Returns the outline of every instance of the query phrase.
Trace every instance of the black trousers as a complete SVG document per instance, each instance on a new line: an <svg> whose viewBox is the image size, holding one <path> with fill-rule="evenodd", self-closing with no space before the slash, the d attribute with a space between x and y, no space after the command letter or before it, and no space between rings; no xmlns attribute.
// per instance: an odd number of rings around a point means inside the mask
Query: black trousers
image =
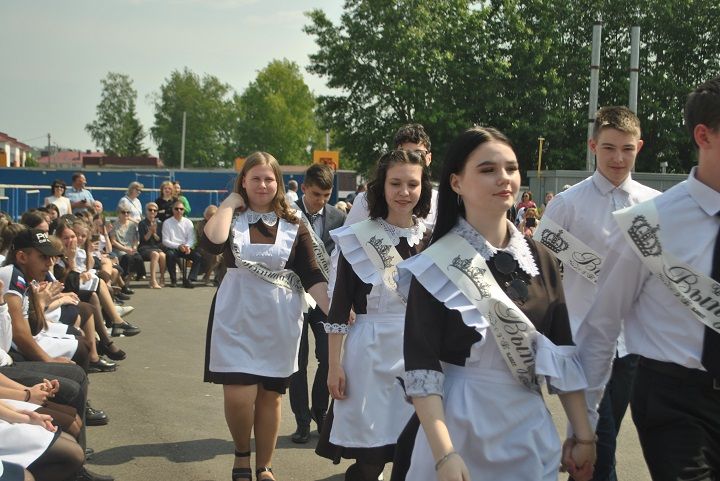
<svg viewBox="0 0 720 481"><path fill-rule="evenodd" d="M85 410L89 381L83 369L76 364L51 363L31 361L23 361L7 366L0 367L0 372L14 381L25 386L30 387L39 383L46 379L50 380L57 379L59 383L59 390L53 401L74 407L83 421L83 425L80 435L79 443L85 449Z"/></svg>
<svg viewBox="0 0 720 481"><path fill-rule="evenodd" d="M684 368L675 364L659 362L640 358L631 404L632 416L638 432L645 459L653 481L708 481L720 478L720 390L715 389L711 376L703 371Z"/></svg>
<svg viewBox="0 0 720 481"><path fill-rule="evenodd" d="M133 254L126 254L119 257L119 263L124 272L129 275L133 273L140 277L145 276L146 274L145 263L144 265L143 257L137 252Z"/></svg>
<svg viewBox="0 0 720 481"><path fill-rule="evenodd" d="M176 265L178 261L178 258L182 258L192 260L193 264L189 276L190 279L195 280L201 268L202 256L197 250L193 250L188 254L183 253L176 249L169 249L165 250L168 273L172 282L177 282L176 273ZM182 272L183 280L187 279L186 269L182 268Z"/></svg>
<svg viewBox="0 0 720 481"><path fill-rule="evenodd" d="M309 403L307 373L307 369L309 357L309 327L311 328L315 339L315 356L318 362L318 366L313 383L312 392L312 412L316 419L324 415L328 410L329 391L327 386L328 366L328 342L323 323L327 318L317 306L304 316L303 329L299 349L299 370L290 377L289 392L291 408L295 416L298 426L309 426L311 421L311 409Z"/></svg>

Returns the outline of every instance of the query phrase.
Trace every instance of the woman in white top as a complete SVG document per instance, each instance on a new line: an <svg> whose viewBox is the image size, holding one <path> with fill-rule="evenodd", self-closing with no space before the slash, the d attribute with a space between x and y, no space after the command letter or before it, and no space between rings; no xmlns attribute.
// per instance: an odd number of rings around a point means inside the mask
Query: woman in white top
<svg viewBox="0 0 720 481"><path fill-rule="evenodd" d="M541 395L540 384L547 378L549 392L558 394L576 436L573 449L568 449L563 460L576 480L590 479L595 458L595 437L586 412L584 390L588 387L574 347L558 267L550 253L540 244L523 235L505 217L520 186L519 164L508 138L496 129L475 127L464 132L448 146L439 187L438 221L429 247L399 266L401 287L410 283L404 336L405 384L422 426L415 441L407 479L415 481L523 480L556 481L561 461L561 447L557 432Z"/></svg>
<svg viewBox="0 0 720 481"><path fill-rule="evenodd" d="M144 187L140 182L131 182L128 187L127 194L119 200L117 208L118 212L125 211L130 211L129 219L138 224L142 219L142 205L139 199L139 197Z"/></svg>
<svg viewBox="0 0 720 481"><path fill-rule="evenodd" d="M56 179L51 185L50 188L52 195L44 198L44 205L47 205L51 203L55 204L58 208L60 216L71 214L72 210L70 199L64 196L66 189L66 183L60 179Z"/></svg>
<svg viewBox="0 0 720 481"><path fill-rule="evenodd" d="M296 370L306 290L325 313L328 308L327 282L314 257L311 235L294 210L286 203L279 164L273 156L264 152L255 152L247 158L232 193L220 205L217 212L206 224L200 246L212 253L222 253L228 268L211 307L206 350L205 381L223 384L226 421L233 438L235 447L235 462L232 473L232 481L252 479L250 464L250 436L253 429L255 434L257 481L275 480L270 467L280 424L281 396L287 388L289 377Z"/></svg>
<svg viewBox="0 0 720 481"><path fill-rule="evenodd" d="M426 225L422 220L430 211L432 187L423 157L419 153L397 150L384 154L378 162L374 179L368 183L367 198L370 219L334 230L330 233L341 251L331 309L325 324L329 345L328 387L334 400L323 426L316 453L338 463L341 457L357 460L347 470L345 479L376 481L386 463L392 461L398 436L413 413L412 406L406 402L398 377L404 374L402 345L405 313L405 298L398 293L392 279L397 263L417 253L422 248ZM349 325L351 309L357 314L355 324ZM341 348L345 334L344 352L341 357Z"/></svg>

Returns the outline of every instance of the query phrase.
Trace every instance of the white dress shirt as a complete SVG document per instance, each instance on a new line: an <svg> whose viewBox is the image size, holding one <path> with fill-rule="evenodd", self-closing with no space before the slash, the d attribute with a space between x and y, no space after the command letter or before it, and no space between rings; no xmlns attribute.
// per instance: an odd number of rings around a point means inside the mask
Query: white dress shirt
<svg viewBox="0 0 720 481"><path fill-rule="evenodd" d="M588 383L587 402L591 409L597 408L605 384L609 378L617 339L624 319L627 351L655 360L675 363L688 368L704 370L701 363L705 327L680 302L659 279L653 275L634 252L617 225L611 233L610 248L603 267L598 293L576 336L576 342ZM712 268L712 255L720 223L720 219L715 215L720 209L720 193L697 180L694 169L687 179L654 199L659 215L659 236L662 248L693 268L698 272L709 276Z"/></svg>
<svg viewBox="0 0 720 481"><path fill-rule="evenodd" d="M657 196L660 192L634 181L630 176L617 188L597 170L593 175L560 193L548 204L543 217L551 220L605 258L609 251L609 232L617 225L612 215L613 211L643 202ZM575 271L567 264L563 273L563 287L565 294L572 332L574 337L597 294L597 286Z"/></svg>
<svg viewBox="0 0 720 481"><path fill-rule="evenodd" d="M162 242L164 246L172 249L176 249L183 244L193 249L196 243L195 230L192 221L184 217L177 221L174 217L170 217L163 222L162 227Z"/></svg>

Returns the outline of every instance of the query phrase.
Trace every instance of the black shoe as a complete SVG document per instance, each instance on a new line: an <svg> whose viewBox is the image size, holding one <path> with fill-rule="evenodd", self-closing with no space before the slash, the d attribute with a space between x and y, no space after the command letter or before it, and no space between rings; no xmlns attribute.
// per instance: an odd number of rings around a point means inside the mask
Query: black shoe
<svg viewBox="0 0 720 481"><path fill-rule="evenodd" d="M310 436L310 425L299 425L296 430L291 437L291 442L299 444L305 444L309 442Z"/></svg>
<svg viewBox="0 0 720 481"><path fill-rule="evenodd" d="M110 359L114 361L118 361L126 359L126 353L122 350L112 351L109 346L113 345L113 341L109 341L105 344L99 341L97 343L97 348L98 354L105 355Z"/></svg>
<svg viewBox="0 0 720 481"><path fill-rule="evenodd" d="M252 481L252 472L251 468L237 467L239 468L233 468L231 474L232 481L238 481L243 480ZM235 449L235 458L249 458L251 454L251 451L244 452L240 452Z"/></svg>
<svg viewBox="0 0 720 481"><path fill-rule="evenodd" d="M108 416L101 410L97 410L88 405L87 405L86 409L85 418L85 422L86 426L102 426L108 424L109 420Z"/></svg>
<svg viewBox="0 0 720 481"><path fill-rule="evenodd" d="M323 428L326 417L326 411L319 411L314 408L311 412L311 418L316 424L318 433L321 433Z"/></svg>
<svg viewBox="0 0 720 481"><path fill-rule="evenodd" d="M126 295L131 295L135 293L134 290L133 290L126 285L122 288L121 292Z"/></svg>
<svg viewBox="0 0 720 481"><path fill-rule="evenodd" d="M115 299L118 300L125 301L130 299L130 296L122 291L115 294Z"/></svg>
<svg viewBox="0 0 720 481"><path fill-rule="evenodd" d="M117 298L116 298L113 300L115 305L117 305L121 306L125 304L125 302Z"/></svg>
<svg viewBox="0 0 720 481"><path fill-rule="evenodd" d="M103 475L91 472L84 466L83 466L76 476L76 481L114 481L114 477L107 475Z"/></svg>
<svg viewBox="0 0 720 481"><path fill-rule="evenodd" d="M171 283L170 281L169 287L173 288L177 287L177 281L175 280L171 280Z"/></svg>
<svg viewBox="0 0 720 481"><path fill-rule="evenodd" d="M119 337L122 335L129 337L139 334L141 331L141 329L131 324L126 321L120 324L113 324L112 328L111 337Z"/></svg>
<svg viewBox="0 0 720 481"><path fill-rule="evenodd" d="M116 363L108 361L101 356L97 362L90 361L88 367L88 372L110 372L115 371L117 367Z"/></svg>
<svg viewBox="0 0 720 481"><path fill-rule="evenodd" d="M190 280L185 279L182 284L184 288L188 288L190 289L194 288L194 286Z"/></svg>

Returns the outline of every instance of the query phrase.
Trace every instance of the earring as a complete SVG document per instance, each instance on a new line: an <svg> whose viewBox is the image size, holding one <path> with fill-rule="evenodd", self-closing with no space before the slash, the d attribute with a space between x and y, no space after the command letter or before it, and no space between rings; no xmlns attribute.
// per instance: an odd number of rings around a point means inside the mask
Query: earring
<svg viewBox="0 0 720 481"><path fill-rule="evenodd" d="M457 194L457 204L459 208L461 206L463 202L462 197L460 194Z"/></svg>

